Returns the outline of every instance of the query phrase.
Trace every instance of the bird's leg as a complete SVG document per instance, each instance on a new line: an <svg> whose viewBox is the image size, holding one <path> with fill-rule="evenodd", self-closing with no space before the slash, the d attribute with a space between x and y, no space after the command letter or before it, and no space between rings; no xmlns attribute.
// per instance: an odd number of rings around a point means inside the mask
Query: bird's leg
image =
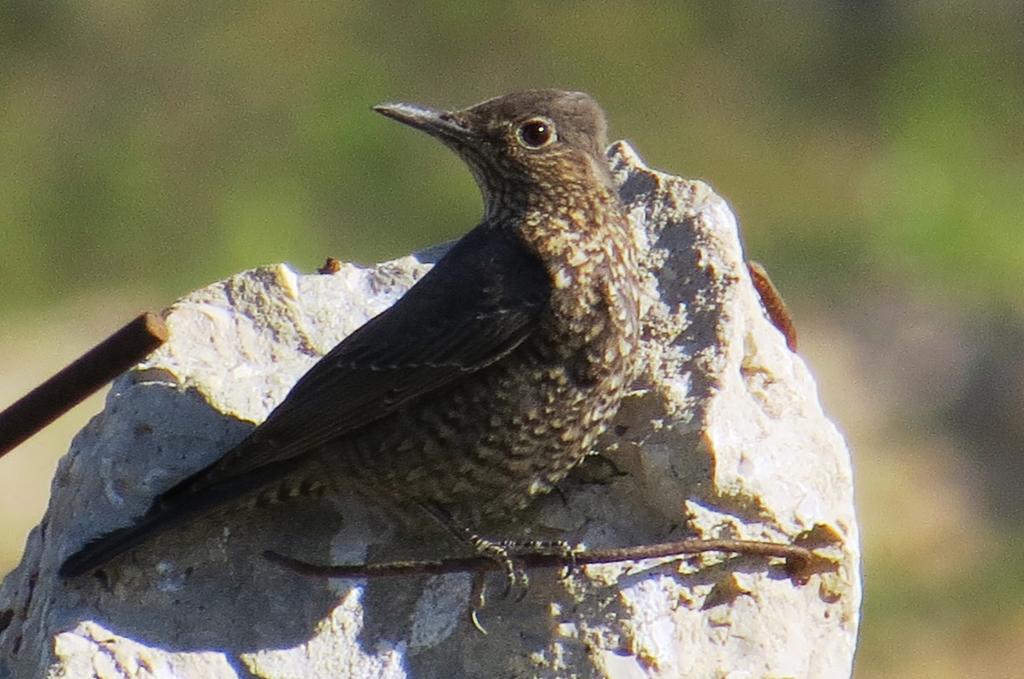
<svg viewBox="0 0 1024 679"><path fill-rule="evenodd" d="M472 546L477 553L495 561L501 566L506 578L506 586L502 597L507 597L518 584L522 589L522 594L519 599L525 595L528 584L528 577L524 570L516 564L507 545L515 544L511 541L495 542L482 537L454 519L449 513L437 505L429 503L420 503L420 507L446 528L458 539Z"/></svg>
<svg viewBox="0 0 1024 679"><path fill-rule="evenodd" d="M583 484L604 485L609 485L617 478L628 477L629 473L623 470L619 466L608 453L601 451L594 451L589 454L576 469L574 474Z"/></svg>
<svg viewBox="0 0 1024 679"><path fill-rule="evenodd" d="M585 552L585 546L581 544L572 544L564 540L504 540L498 543L508 554L520 557L535 555L549 555L559 557L569 562L564 568L563 577L567 577L577 569L577 556Z"/></svg>
<svg viewBox="0 0 1024 679"><path fill-rule="evenodd" d="M460 526L448 517L443 523L452 531L471 544L478 553L498 561L505 569L506 587L502 596L507 598L515 584L521 584L521 591L515 601L520 602L526 595L529 579L525 570L517 567L511 555L524 556L535 554L554 555L568 559L572 562L565 567L564 578L576 569L576 557L584 550L582 545L572 545L562 540L536 540L528 541L506 540L498 542L490 541ZM474 576L471 601L468 613L471 624L482 634L488 634L479 619L479 612L485 607L486 595L484 572L478 571Z"/></svg>
<svg viewBox="0 0 1024 679"><path fill-rule="evenodd" d="M522 588L515 601L520 601L525 597L529 581L527 573L513 560L512 555L507 545L507 541L495 542L481 536L464 528L464 539L473 546L476 552L497 562L502 566L506 580L506 585L501 597L507 598L517 585Z"/></svg>

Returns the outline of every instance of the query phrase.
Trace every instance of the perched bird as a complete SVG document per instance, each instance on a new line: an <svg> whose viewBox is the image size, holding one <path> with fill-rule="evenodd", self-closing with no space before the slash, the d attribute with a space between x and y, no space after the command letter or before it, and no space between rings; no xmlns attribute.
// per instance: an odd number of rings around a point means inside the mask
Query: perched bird
<svg viewBox="0 0 1024 679"><path fill-rule="evenodd" d="M426 512L467 534L487 522L501 519L548 491L590 452L638 372L639 286L636 250L605 158L606 122L600 106L585 93L535 89L494 98L462 110L446 111L405 104L385 104L375 111L432 135L456 152L469 166L482 192L485 208L481 223L468 233L399 301L348 336L305 374L262 424L222 458L162 493L136 523L91 541L65 561L60 572L68 577L88 572L164 530L244 502L260 504L313 493L326 486L352 482L389 505Z"/></svg>

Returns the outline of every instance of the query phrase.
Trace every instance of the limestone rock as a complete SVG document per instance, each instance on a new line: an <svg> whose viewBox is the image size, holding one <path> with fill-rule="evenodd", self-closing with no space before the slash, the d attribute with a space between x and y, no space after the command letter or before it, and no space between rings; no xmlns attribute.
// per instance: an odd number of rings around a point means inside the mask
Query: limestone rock
<svg viewBox="0 0 1024 679"><path fill-rule="evenodd" d="M428 268L435 251L367 268L344 264L335 274L299 274L282 264L245 272L186 296L169 309L170 342L113 384L104 411L77 435L56 473L47 515L30 536L23 561L0 587L0 677L276 678L401 677L847 677L851 670L860 604L860 562L849 455L840 434L822 412L810 372L766 318L746 270L733 214L709 186L648 170L626 144L610 149L610 161L646 257L649 298L645 316L647 372L602 443L606 458L627 474L586 481L611 465L595 461L528 512L515 527L517 535L564 539L598 548L655 542L685 535L788 541L809 533L833 537L838 569L797 582L755 557L716 555L589 567L567 579L552 571L536 571L523 601L493 597L481 613L486 637L468 624L469 575L328 581L300 577L260 558L265 548L324 564L388 559L410 543L380 512L342 497L305 502L188 526L160 537L92 576L61 582L54 573L63 558L90 537L130 522L163 489L219 456L267 414L300 375L340 339L393 302ZM459 551L441 535L418 537L438 556ZM491 592L502 589L497 574L489 580Z"/></svg>

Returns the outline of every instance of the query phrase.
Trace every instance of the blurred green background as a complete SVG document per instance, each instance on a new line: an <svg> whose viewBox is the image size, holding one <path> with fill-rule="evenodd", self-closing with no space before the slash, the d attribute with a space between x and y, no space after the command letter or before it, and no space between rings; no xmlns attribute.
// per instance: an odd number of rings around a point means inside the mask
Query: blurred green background
<svg viewBox="0 0 1024 679"><path fill-rule="evenodd" d="M550 85L590 91L603 104L612 122L612 138L627 138L654 167L710 181L733 205L743 224L749 255L765 262L797 316L803 353L815 369L826 406L844 428L854 450L864 539L866 591L857 677L1013 676L1024 663L1024 321L1024 6L1019 3L858 2L572 3L448 3L429 6L400 2L266 3L172 3L6 0L0 7L0 404L7 404L144 308L159 309L188 291L248 267L284 260L311 271L328 255L369 263L464 233L479 216L479 197L467 171L440 145L369 112L370 105L391 99L455 107L515 89ZM16 565L28 531L42 516L54 467L73 435L103 404L96 396L2 461L0 558L4 571Z"/></svg>

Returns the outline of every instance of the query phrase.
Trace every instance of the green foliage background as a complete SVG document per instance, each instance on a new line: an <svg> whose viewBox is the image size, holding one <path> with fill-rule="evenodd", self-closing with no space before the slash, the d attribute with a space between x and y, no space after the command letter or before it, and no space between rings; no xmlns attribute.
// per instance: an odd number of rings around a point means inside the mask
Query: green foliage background
<svg viewBox="0 0 1024 679"><path fill-rule="evenodd" d="M736 3L623 5L619 3L440 4L411 9L407 3L183 3L21 2L0 7L0 249L8 255L0 273L6 311L102 286L141 285L172 295L239 268L286 258L308 269L326 254L372 261L463 232L476 219L477 201L470 178L443 149L368 112L370 105L394 98L441 105L462 105L518 87L559 86L590 90L609 110L615 134L629 139L656 165L710 180L738 207L752 250L795 285L841 300L862 275L897 274L956 297L1001 298L1015 303L1024 278L1024 241L1017 236L1024 205L1024 135L1019 121L1024 99L1020 9L941 8L931 3Z"/></svg>
<svg viewBox="0 0 1024 679"><path fill-rule="evenodd" d="M469 175L440 145L371 113L370 106L388 99L457 107L517 88L556 86L590 91L608 110L614 138L628 138L652 166L711 181L741 217L750 255L765 262L801 318L832 409L866 427L854 439L862 486L870 488L904 460L884 445L915 447L941 438L952 462L924 463L927 469L974 469L961 479L973 527L1000 535L984 544L1006 560L1006 569L964 571L938 588L901 557L874 552L868 525L867 603L859 676L967 676L955 668L980 666L974 657L935 664L929 649L997 627L999 648L1024 647L1020 588L1001 589L1003 577L1019 579L1024 562L1017 495L991 496L968 441L978 429L997 434L1024 413L1023 380L991 381L1020 351L986 369L976 367L1024 326L1024 124L1024 7L1016 3L851 2L579 3L230 2L136 3L9 0L0 5L0 319L8 338L43 311L76 299L124 293L157 309L185 292L248 267L284 260L311 271L329 254L343 260L376 261L461 234L476 222L480 203ZM1003 418L956 419L970 399L992 399ZM916 466L887 501L921 484ZM110 330L139 309L110 315ZM996 438L1011 452L1019 432ZM836 370L832 356L848 356Z"/></svg>

